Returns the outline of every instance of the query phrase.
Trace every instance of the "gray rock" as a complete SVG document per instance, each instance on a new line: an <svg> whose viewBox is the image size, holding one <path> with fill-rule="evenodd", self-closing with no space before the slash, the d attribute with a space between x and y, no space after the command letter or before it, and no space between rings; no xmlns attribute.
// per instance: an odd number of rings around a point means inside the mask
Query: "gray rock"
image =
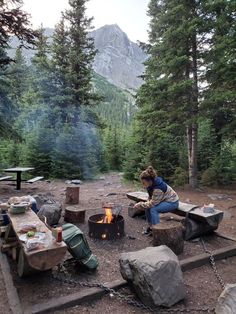
<svg viewBox="0 0 236 314"><path fill-rule="evenodd" d="M126 280L130 283L143 303L149 306L162 306L169 307L184 299L186 294L182 273L179 263L178 257L173 252L173 251L166 246L159 246L157 247L147 247L147 248L136 252L122 253L119 261L120 263L120 270L123 277Z"/></svg>
<svg viewBox="0 0 236 314"><path fill-rule="evenodd" d="M144 73L144 67L143 62L147 59L147 55L143 51L137 44L130 41L127 35L120 29L118 25L106 25L90 33L94 40L96 49L98 49L98 53L96 54L93 67L94 67L95 72L103 76L111 83L122 88L127 89L135 90L140 87L143 81L139 76Z"/></svg>
<svg viewBox="0 0 236 314"><path fill-rule="evenodd" d="M47 224L51 226L54 225L58 224L59 221L61 217L62 207L60 204L56 203L52 204L46 204L41 207L38 213L39 218L43 220L45 216L47 219Z"/></svg>
<svg viewBox="0 0 236 314"><path fill-rule="evenodd" d="M224 194L208 194L207 196L212 200L229 200L229 201L233 199L228 195Z"/></svg>
<svg viewBox="0 0 236 314"><path fill-rule="evenodd" d="M39 209L45 204L52 204L56 203L54 199L53 198L51 193L47 193L45 194L41 194L33 195L33 197L36 201L37 205L37 209Z"/></svg>
<svg viewBox="0 0 236 314"><path fill-rule="evenodd" d="M218 314L235 314L236 312L236 284L227 284L225 288L218 299L218 301L215 309L215 313Z"/></svg>

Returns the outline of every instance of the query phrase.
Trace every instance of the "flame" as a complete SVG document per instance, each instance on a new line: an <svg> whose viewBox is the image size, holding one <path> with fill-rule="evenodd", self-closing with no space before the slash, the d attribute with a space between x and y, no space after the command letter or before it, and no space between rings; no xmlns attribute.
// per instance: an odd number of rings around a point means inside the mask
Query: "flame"
<svg viewBox="0 0 236 314"><path fill-rule="evenodd" d="M111 223L113 218L112 209L110 207L106 207L104 208L105 210L105 217L101 220L96 222L99 223L106 223L110 224Z"/></svg>

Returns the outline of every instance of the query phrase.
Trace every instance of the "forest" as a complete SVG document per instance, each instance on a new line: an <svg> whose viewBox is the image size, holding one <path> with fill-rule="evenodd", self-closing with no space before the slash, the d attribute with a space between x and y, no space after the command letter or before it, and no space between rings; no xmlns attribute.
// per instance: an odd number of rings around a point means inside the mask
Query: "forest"
<svg viewBox="0 0 236 314"><path fill-rule="evenodd" d="M150 19L148 43L140 43L148 56L143 77L143 83L136 93L118 88L93 71L92 65L96 52L93 40L88 34L92 27L92 18L86 16L86 0L69 0L70 8L62 13L60 22L56 26L50 45L43 28L36 30L31 29L29 16L21 8L22 0L1 0L0 7L0 170L6 167L21 165L29 165L35 167L35 173L49 178L92 179L99 173L112 170L122 171L127 180L137 180L139 172L147 165L152 164L166 180L176 186L183 186L187 184L194 188L200 185L211 186L220 186L232 184L236 179L236 121L235 117L236 83L236 65L235 61L236 39L236 5L234 0L200 1L150 0L148 10ZM9 58L10 40L14 34L21 42L13 58ZM22 52L22 47L33 47L35 51L30 63L26 61Z"/></svg>

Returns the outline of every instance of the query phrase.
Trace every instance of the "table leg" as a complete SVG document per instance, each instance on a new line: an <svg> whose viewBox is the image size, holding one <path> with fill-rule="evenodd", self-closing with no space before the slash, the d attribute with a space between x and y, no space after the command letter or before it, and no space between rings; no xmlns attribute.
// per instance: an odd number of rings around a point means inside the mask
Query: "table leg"
<svg viewBox="0 0 236 314"><path fill-rule="evenodd" d="M20 190L21 188L21 172L17 172L16 187L17 190Z"/></svg>

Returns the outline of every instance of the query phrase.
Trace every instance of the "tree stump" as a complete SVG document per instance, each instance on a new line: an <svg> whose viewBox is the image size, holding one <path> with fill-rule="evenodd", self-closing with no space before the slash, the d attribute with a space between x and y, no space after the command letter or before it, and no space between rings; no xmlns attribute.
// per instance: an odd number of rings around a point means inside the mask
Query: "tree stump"
<svg viewBox="0 0 236 314"><path fill-rule="evenodd" d="M70 205L78 204L79 202L79 195L80 187L76 186L70 186L66 188L66 204L72 204Z"/></svg>
<svg viewBox="0 0 236 314"><path fill-rule="evenodd" d="M167 246L177 255L181 254L183 251L184 246L183 231L183 227L181 223L172 221L167 221L164 223L160 223L154 226L152 230L153 236L152 244L155 246L165 245Z"/></svg>
<svg viewBox="0 0 236 314"><path fill-rule="evenodd" d="M67 207L65 210L65 214L64 219L66 222L73 223L84 223L85 219L85 216L86 210L82 209L79 209L75 207Z"/></svg>

